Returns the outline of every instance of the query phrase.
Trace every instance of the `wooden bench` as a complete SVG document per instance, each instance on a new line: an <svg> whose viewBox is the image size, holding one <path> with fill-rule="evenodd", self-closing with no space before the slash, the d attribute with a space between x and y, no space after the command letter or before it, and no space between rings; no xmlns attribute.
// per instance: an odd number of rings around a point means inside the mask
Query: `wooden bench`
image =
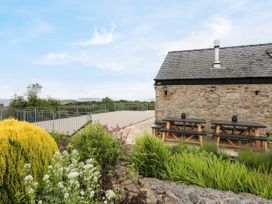
<svg viewBox="0 0 272 204"><path fill-rule="evenodd" d="M152 127L152 134L156 136L160 135L159 134L159 130L165 126L163 125L154 124Z"/></svg>
<svg viewBox="0 0 272 204"><path fill-rule="evenodd" d="M161 121L155 121L154 125L152 127L152 134L158 136L160 134L159 129L164 128L166 123L167 122Z"/></svg>
<svg viewBox="0 0 272 204"><path fill-rule="evenodd" d="M171 128L172 129L162 128L158 131L162 132L171 133L169 134L174 134L176 140L181 137L183 141L188 142L189 142L189 140L193 138L197 138L200 145L202 145L202 136L207 136L207 132L205 131L200 131L184 130L179 130ZM166 140L169 138L165 138Z"/></svg>
<svg viewBox="0 0 272 204"><path fill-rule="evenodd" d="M236 127L235 130L240 131L242 132L247 130L247 128L243 127ZM224 128L220 128L222 131L222 129L229 130L233 130L233 127L229 126L224 126ZM211 129L215 129L215 125L213 125L212 124Z"/></svg>
<svg viewBox="0 0 272 204"><path fill-rule="evenodd" d="M213 133L212 136L216 138L216 143L218 147L220 143L220 139L226 139L231 145L231 147L240 147L240 143L241 141L254 142L258 141L261 142L262 146L266 152L267 150L268 137L266 136L262 136L244 135L235 134L217 133ZM238 142L238 146L231 141L232 140L237 140Z"/></svg>
<svg viewBox="0 0 272 204"><path fill-rule="evenodd" d="M163 121L155 121L155 123L153 124L158 125L165 125L167 123Z"/></svg>
<svg viewBox="0 0 272 204"><path fill-rule="evenodd" d="M191 128L196 127L198 126L195 124L185 124L181 122L174 122L175 125L179 126L183 126ZM201 125L201 128L205 128L205 125Z"/></svg>

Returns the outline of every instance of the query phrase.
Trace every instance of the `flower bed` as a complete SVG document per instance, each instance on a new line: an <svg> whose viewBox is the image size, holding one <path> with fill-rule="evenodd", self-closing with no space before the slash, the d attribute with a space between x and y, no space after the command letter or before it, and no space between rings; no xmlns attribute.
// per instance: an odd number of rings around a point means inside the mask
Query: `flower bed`
<svg viewBox="0 0 272 204"><path fill-rule="evenodd" d="M43 180L39 187L35 181L34 181L30 171L30 165L28 164L25 165L25 172L26 174L24 179L26 190L26 197L24 201L31 203L93 203L95 202L112 203L115 198L115 194L112 190L108 190L104 193L101 189L100 182L100 168L97 163L94 159L88 159L84 162L80 162L79 154L75 149L69 154L66 150L62 153L58 152L54 154L51 164L48 168L47 174L43 178Z"/></svg>

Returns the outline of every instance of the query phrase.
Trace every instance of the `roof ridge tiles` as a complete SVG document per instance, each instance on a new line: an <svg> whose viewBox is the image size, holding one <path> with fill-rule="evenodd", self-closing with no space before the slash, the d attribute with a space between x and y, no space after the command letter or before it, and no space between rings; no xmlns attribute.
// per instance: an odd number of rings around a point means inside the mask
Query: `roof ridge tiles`
<svg viewBox="0 0 272 204"><path fill-rule="evenodd" d="M220 47L220 49L236 48L243 47L247 47L262 46L272 45L272 43L257 43L259 44L254 44L242 45L238 45L230 46ZM183 52L198 51L210 50L214 50L213 46L212 48L206 48L192 49L182 50L170 51L167 53L176 53Z"/></svg>

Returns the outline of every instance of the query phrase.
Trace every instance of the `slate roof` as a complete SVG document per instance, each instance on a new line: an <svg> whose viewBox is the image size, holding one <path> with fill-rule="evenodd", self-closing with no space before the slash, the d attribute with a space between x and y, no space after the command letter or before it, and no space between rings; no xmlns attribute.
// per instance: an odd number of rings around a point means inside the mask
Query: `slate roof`
<svg viewBox="0 0 272 204"><path fill-rule="evenodd" d="M224 47L220 47L220 56L221 68L217 69L213 68L214 56L214 48L205 49L187 50L169 52L166 57L155 79L156 80L192 79L193 79L238 78L255 78L272 77L272 43L265 44L247 45L242 46Z"/></svg>

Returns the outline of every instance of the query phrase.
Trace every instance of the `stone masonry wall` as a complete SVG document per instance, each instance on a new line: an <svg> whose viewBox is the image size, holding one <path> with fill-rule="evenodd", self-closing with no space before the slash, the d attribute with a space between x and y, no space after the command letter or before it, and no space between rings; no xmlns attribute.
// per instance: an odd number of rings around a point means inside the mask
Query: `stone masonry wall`
<svg viewBox="0 0 272 204"><path fill-rule="evenodd" d="M161 120L167 116L173 116L180 117L181 113L185 112L189 118L203 118L208 120L215 119L230 120L233 114L238 114L238 121L249 121L262 123L268 125L267 131L272 131L272 84L249 84L247 85L167 85L168 94L164 96L163 86L155 86L156 96L156 110L155 114L156 120ZM255 94L256 89L260 91L258 95Z"/></svg>

